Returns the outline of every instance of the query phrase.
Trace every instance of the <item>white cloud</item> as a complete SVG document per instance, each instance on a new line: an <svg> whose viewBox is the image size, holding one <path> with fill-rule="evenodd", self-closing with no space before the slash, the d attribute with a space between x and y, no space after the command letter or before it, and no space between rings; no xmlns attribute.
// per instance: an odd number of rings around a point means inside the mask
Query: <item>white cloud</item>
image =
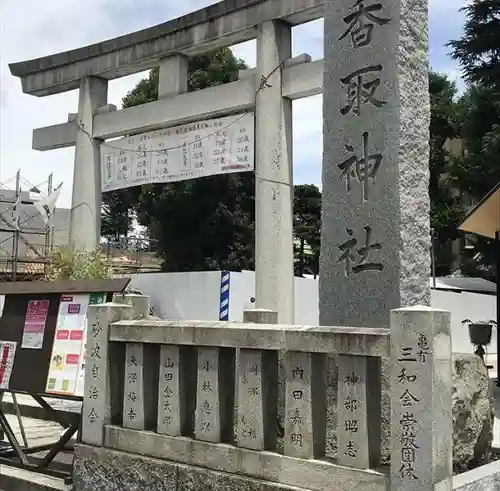
<svg viewBox="0 0 500 491"><path fill-rule="evenodd" d="M10 74L7 64L71 49L151 26L215 2L210 0L190 0L186 2L165 2L161 0L144 0L139 3L135 0L87 0L83 3L78 0L46 0L42 2L34 0L1 0L0 5L0 108L0 180L4 181L15 174L19 167L24 177L34 184L44 183L50 173L54 173L54 183L64 182L61 204L69 206L71 199L74 151L70 149L41 152L31 150L32 129L66 121L68 112L77 112L77 91L43 98L38 98L22 94L19 80ZM321 140L322 115L321 110L321 97L294 102L294 154L296 182L320 182L322 145ZM323 57L323 20L318 21L294 28L293 55L308 52L315 60ZM122 98L143 75L137 74L110 83L109 102L119 105ZM431 5L431 15L446 19L462 5L446 0L432 0ZM235 54L245 59L249 65L255 66L255 42L249 42L235 47Z"/></svg>

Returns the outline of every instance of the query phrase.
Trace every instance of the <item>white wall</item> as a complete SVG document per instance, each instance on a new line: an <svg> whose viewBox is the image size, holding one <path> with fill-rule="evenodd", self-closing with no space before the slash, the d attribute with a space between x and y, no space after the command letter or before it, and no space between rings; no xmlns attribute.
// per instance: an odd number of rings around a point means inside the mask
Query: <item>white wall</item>
<svg viewBox="0 0 500 491"><path fill-rule="evenodd" d="M140 290L144 294L149 296L151 305L155 307L157 316L165 319L180 320L184 319L195 320L219 320L219 315L221 272L194 272L192 273L152 273L131 275L130 287Z"/></svg>
<svg viewBox="0 0 500 491"><path fill-rule="evenodd" d="M295 278L295 290L294 294L295 300L295 324L308 325L317 325L319 317L319 302L317 280L312 280L304 278ZM231 273L230 300L230 310L229 315L231 321L242 322L243 310L247 308L251 308L250 298L255 296L255 273L252 271L244 271L240 273Z"/></svg>
<svg viewBox="0 0 500 491"><path fill-rule="evenodd" d="M220 288L221 272L193 272L191 273L151 273L131 275L130 287L137 289L150 297L151 306L155 307L157 315L166 319L219 320ZM250 299L255 296L255 273L251 271L244 271L239 273L232 272L230 277L229 316L230 321L242 322L243 310L252 307ZM317 281L303 278L295 278L295 324L313 325L318 323L319 311Z"/></svg>
<svg viewBox="0 0 500 491"><path fill-rule="evenodd" d="M483 321L496 320L496 295L490 295L480 294L465 292L460 292L437 290L433 290L431 297L431 306L435 308L451 311L452 350L455 353L472 353L474 349L469 340L468 325L462 326L461 324L463 320L468 319L472 321ZM488 347L488 353L497 353L497 331L494 327L491 344Z"/></svg>
<svg viewBox="0 0 500 491"><path fill-rule="evenodd" d="M140 290L151 298L151 302L160 317L167 319L219 320L220 288L221 272L194 272L192 273L157 273L136 275L132 277L131 286ZM473 321L496 320L496 296L456 291L433 290L431 297L432 307L451 311L452 348L454 353L471 353L474 349L469 340L468 330L467 326L461 326L462 320L469 319ZM295 323L303 325L318 325L319 319L318 280L295 277ZM244 309L253 307L249 300L255 296L255 273L250 270L239 273L231 272L230 287L229 320L241 323ZM496 353L496 329L493 330L492 342L488 348L488 353Z"/></svg>

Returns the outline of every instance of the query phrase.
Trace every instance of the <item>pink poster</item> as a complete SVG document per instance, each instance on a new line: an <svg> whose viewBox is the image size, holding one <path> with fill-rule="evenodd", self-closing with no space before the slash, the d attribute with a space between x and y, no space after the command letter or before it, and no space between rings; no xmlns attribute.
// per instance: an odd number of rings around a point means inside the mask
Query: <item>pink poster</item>
<svg viewBox="0 0 500 491"><path fill-rule="evenodd" d="M28 302L28 304L23 333L23 336L21 348L36 349L42 349L44 334L49 306L49 300L33 300Z"/></svg>

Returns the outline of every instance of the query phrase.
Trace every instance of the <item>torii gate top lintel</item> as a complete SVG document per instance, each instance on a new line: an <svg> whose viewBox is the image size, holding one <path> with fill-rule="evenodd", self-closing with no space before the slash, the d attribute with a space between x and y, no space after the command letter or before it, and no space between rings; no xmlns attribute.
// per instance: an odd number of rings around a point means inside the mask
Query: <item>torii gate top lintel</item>
<svg viewBox="0 0 500 491"><path fill-rule="evenodd" d="M293 25L304 23L324 16L324 0L230 0L226 0L161 24L99 43L60 53L9 65L12 75L21 78L24 93L37 96L45 96L80 88L80 80L85 76L97 76L109 80L143 71L158 65L159 59L173 54L196 55L212 49L226 47L255 38L256 34L255 27L266 20L279 19Z"/></svg>

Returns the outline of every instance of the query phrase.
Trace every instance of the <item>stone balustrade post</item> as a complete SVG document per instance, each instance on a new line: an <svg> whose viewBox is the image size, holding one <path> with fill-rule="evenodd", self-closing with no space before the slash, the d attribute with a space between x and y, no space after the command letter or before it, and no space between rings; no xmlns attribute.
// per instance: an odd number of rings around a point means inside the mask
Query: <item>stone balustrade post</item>
<svg viewBox="0 0 500 491"><path fill-rule="evenodd" d="M409 307L391 311L391 487L391 491L452 491L452 376L450 324L450 313L423 306Z"/></svg>
<svg viewBox="0 0 500 491"><path fill-rule="evenodd" d="M236 410L237 416L236 430L238 446L256 450L274 450L276 446L278 413L277 403L278 399L278 352L246 349L237 350ZM261 324L277 324L279 314L275 311L264 309L248 309L243 312L243 322Z"/></svg>
<svg viewBox="0 0 500 491"><path fill-rule="evenodd" d="M284 453L288 456L307 459L319 458L325 455L326 424L326 358L324 354L316 354L293 351L286 351L285 356L284 371L286 384L285 389L285 418Z"/></svg>
<svg viewBox="0 0 500 491"><path fill-rule="evenodd" d="M198 372L195 417L195 439L216 443L223 442L232 442L234 434L234 424L233 420L234 406L235 350L230 348L198 347L197 368Z"/></svg>
<svg viewBox="0 0 500 491"><path fill-rule="evenodd" d="M86 351L85 360L85 386L82 413L82 442L101 447L103 443L104 426L113 423L119 423L121 419L122 409L121 395L123 391L124 379L123 367L124 363L124 349L120 343L109 343L109 332L111 324L120 320L131 320L133 310L131 306L113 303L89 305L88 311Z"/></svg>
<svg viewBox="0 0 500 491"><path fill-rule="evenodd" d="M137 430L156 429L158 413L159 351L158 346L138 343L126 343L125 376L123 398L123 427ZM137 320L149 318L149 296L134 294L126 294L119 300L132 307L132 319Z"/></svg>
<svg viewBox="0 0 500 491"><path fill-rule="evenodd" d="M338 370L337 426L338 448L338 460L341 465L362 469L376 468L380 464L381 452L381 358L365 357L339 356L337 360Z"/></svg>
<svg viewBox="0 0 500 491"><path fill-rule="evenodd" d="M132 306L133 310L133 319L137 320L138 319L149 318L149 309L150 307L149 296L137 294L124 293L126 294L114 294L113 298L113 302Z"/></svg>

